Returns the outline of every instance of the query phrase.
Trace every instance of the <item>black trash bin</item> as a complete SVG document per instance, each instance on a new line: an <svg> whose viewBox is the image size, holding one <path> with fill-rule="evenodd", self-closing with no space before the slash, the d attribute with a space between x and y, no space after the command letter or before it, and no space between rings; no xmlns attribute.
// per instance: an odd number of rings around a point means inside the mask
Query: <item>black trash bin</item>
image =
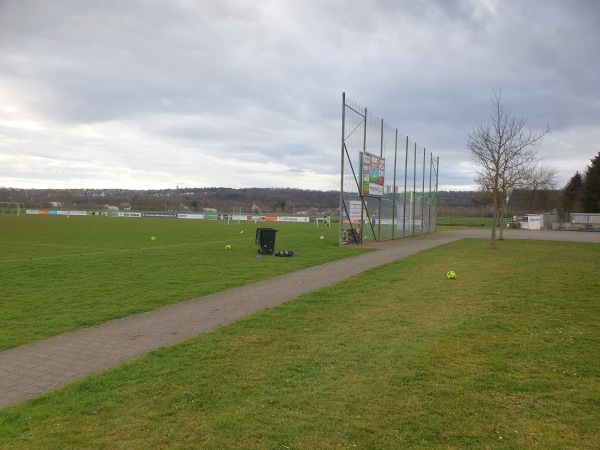
<svg viewBox="0 0 600 450"><path fill-rule="evenodd" d="M258 253L263 254L273 254L275 247L275 242L277 229L269 228L257 228L256 233L256 245L259 245Z"/></svg>

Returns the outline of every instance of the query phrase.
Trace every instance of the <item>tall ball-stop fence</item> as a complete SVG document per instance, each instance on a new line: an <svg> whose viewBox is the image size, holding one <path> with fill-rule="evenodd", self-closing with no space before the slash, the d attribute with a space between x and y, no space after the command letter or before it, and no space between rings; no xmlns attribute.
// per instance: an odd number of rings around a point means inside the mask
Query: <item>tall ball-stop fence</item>
<svg viewBox="0 0 600 450"><path fill-rule="evenodd" d="M346 97L344 92L343 97L341 161L340 214L340 244L350 244L395 239L436 232L436 212L439 166L439 160L424 148L399 133L398 128L393 128Z"/></svg>

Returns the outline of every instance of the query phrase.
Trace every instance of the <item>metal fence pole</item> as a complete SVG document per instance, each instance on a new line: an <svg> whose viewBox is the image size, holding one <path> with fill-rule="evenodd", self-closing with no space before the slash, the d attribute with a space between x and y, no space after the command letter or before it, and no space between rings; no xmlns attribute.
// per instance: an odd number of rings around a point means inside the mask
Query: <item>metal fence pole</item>
<svg viewBox="0 0 600 450"><path fill-rule="evenodd" d="M424 234L424 204L425 174L425 170L426 150L424 146L423 151L423 168L422 183L421 204L421 234Z"/></svg>
<svg viewBox="0 0 600 450"><path fill-rule="evenodd" d="M341 141L341 164L340 189L339 222L339 230L338 243L340 246L343 245L342 235L343 229L343 221L344 199L344 163L345 159L344 155L345 133L345 117L346 103L345 92L343 92L342 97L342 128Z"/></svg>
<svg viewBox="0 0 600 450"><path fill-rule="evenodd" d="M378 196L378 208L377 231L377 241L381 241L381 218L382 200L382 196ZM383 158L384 132L384 122L382 118L381 121L380 144L380 158ZM384 188L385 190L385 185Z"/></svg>
<svg viewBox="0 0 600 450"><path fill-rule="evenodd" d="M415 141L414 146L413 169L413 180L412 203L411 211L412 221L412 236L416 235L415 234L415 221L416 199L416 185L417 163L417 144Z"/></svg>
<svg viewBox="0 0 600 450"><path fill-rule="evenodd" d="M403 206L404 210L403 215L403 237L406 237L406 209L407 193L407 189L408 155L408 149L409 139L407 135L406 139L405 156L404 179L404 193Z"/></svg>
<svg viewBox="0 0 600 450"><path fill-rule="evenodd" d="M432 199L432 191L431 193L432 186L433 156L434 155L430 154L429 176L428 202L428 233L431 233L431 219Z"/></svg>
<svg viewBox="0 0 600 450"><path fill-rule="evenodd" d="M362 168L364 163L364 159L366 151L367 131L367 116L368 112L366 106L364 109L364 122L363 145L363 158L360 164L361 169L360 174L360 185L361 211L360 236L360 241L362 244L364 237L364 211L365 207L364 192L363 184L364 182ZM367 213L368 216L368 210Z"/></svg>
<svg viewBox="0 0 600 450"><path fill-rule="evenodd" d="M398 134L398 130L396 127L395 134L394 157L393 179L392 196L393 199L392 204L392 240L395 239L395 224L397 204L396 192L397 192L396 178L397 174L397 160Z"/></svg>
<svg viewBox="0 0 600 450"><path fill-rule="evenodd" d="M437 159L436 169L435 192L435 221L437 221L437 196L438 190L439 170L439 156Z"/></svg>

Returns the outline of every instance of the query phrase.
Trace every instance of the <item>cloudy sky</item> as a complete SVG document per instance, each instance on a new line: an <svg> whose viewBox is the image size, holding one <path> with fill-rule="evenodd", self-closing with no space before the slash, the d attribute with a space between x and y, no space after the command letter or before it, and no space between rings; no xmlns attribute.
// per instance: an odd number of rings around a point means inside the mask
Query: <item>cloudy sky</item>
<svg viewBox="0 0 600 450"><path fill-rule="evenodd" d="M466 132L489 121L493 92L500 90L517 115L526 117L532 129L551 128L539 151L545 162L558 168L561 186L578 170L583 172L600 147L600 4L597 0L168 0L0 0L0 186L22 188L76 188L275 187L327 190L339 188L342 93L440 158L440 190L475 189L469 154L465 146Z"/></svg>

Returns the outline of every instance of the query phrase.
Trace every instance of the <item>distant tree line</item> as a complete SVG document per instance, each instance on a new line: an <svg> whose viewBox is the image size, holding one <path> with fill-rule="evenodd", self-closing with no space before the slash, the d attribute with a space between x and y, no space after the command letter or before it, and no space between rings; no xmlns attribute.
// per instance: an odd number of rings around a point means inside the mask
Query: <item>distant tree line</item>
<svg viewBox="0 0 600 450"><path fill-rule="evenodd" d="M442 191L438 193L437 216L472 216L493 217L493 196L491 192L473 191ZM512 193L508 200L507 211L507 216L529 214L548 213L558 209L563 190L544 189L540 190L520 189L516 189Z"/></svg>
<svg viewBox="0 0 600 450"><path fill-rule="evenodd" d="M152 190L100 189L30 189L0 188L0 201L23 202L27 208L48 208L53 204L60 203L62 208L98 210L105 209L106 205L141 211L183 210L198 211L208 208L224 212L240 211L244 213L252 212L255 205L263 213L307 213L314 216L323 213L337 214L339 206L339 191L320 191L296 189L268 188L251 188L239 189L216 187L212 188L196 188ZM479 216L492 217L492 195L475 191L439 191L437 198L438 216ZM513 191L508 204L508 214L520 214L549 212L560 207L563 190L523 190Z"/></svg>
<svg viewBox="0 0 600 450"><path fill-rule="evenodd" d="M28 208L48 208L54 204L60 204L62 208L85 209L104 209L107 205L144 211L158 210L189 211L201 211L205 209L216 209L221 212L230 212L235 211L250 212L255 205L264 213L294 213L311 211L331 213L339 207L339 191L323 191L282 188L250 188L238 189L219 187L185 188L153 190L101 189L30 189L0 188L0 201L22 202Z"/></svg>

